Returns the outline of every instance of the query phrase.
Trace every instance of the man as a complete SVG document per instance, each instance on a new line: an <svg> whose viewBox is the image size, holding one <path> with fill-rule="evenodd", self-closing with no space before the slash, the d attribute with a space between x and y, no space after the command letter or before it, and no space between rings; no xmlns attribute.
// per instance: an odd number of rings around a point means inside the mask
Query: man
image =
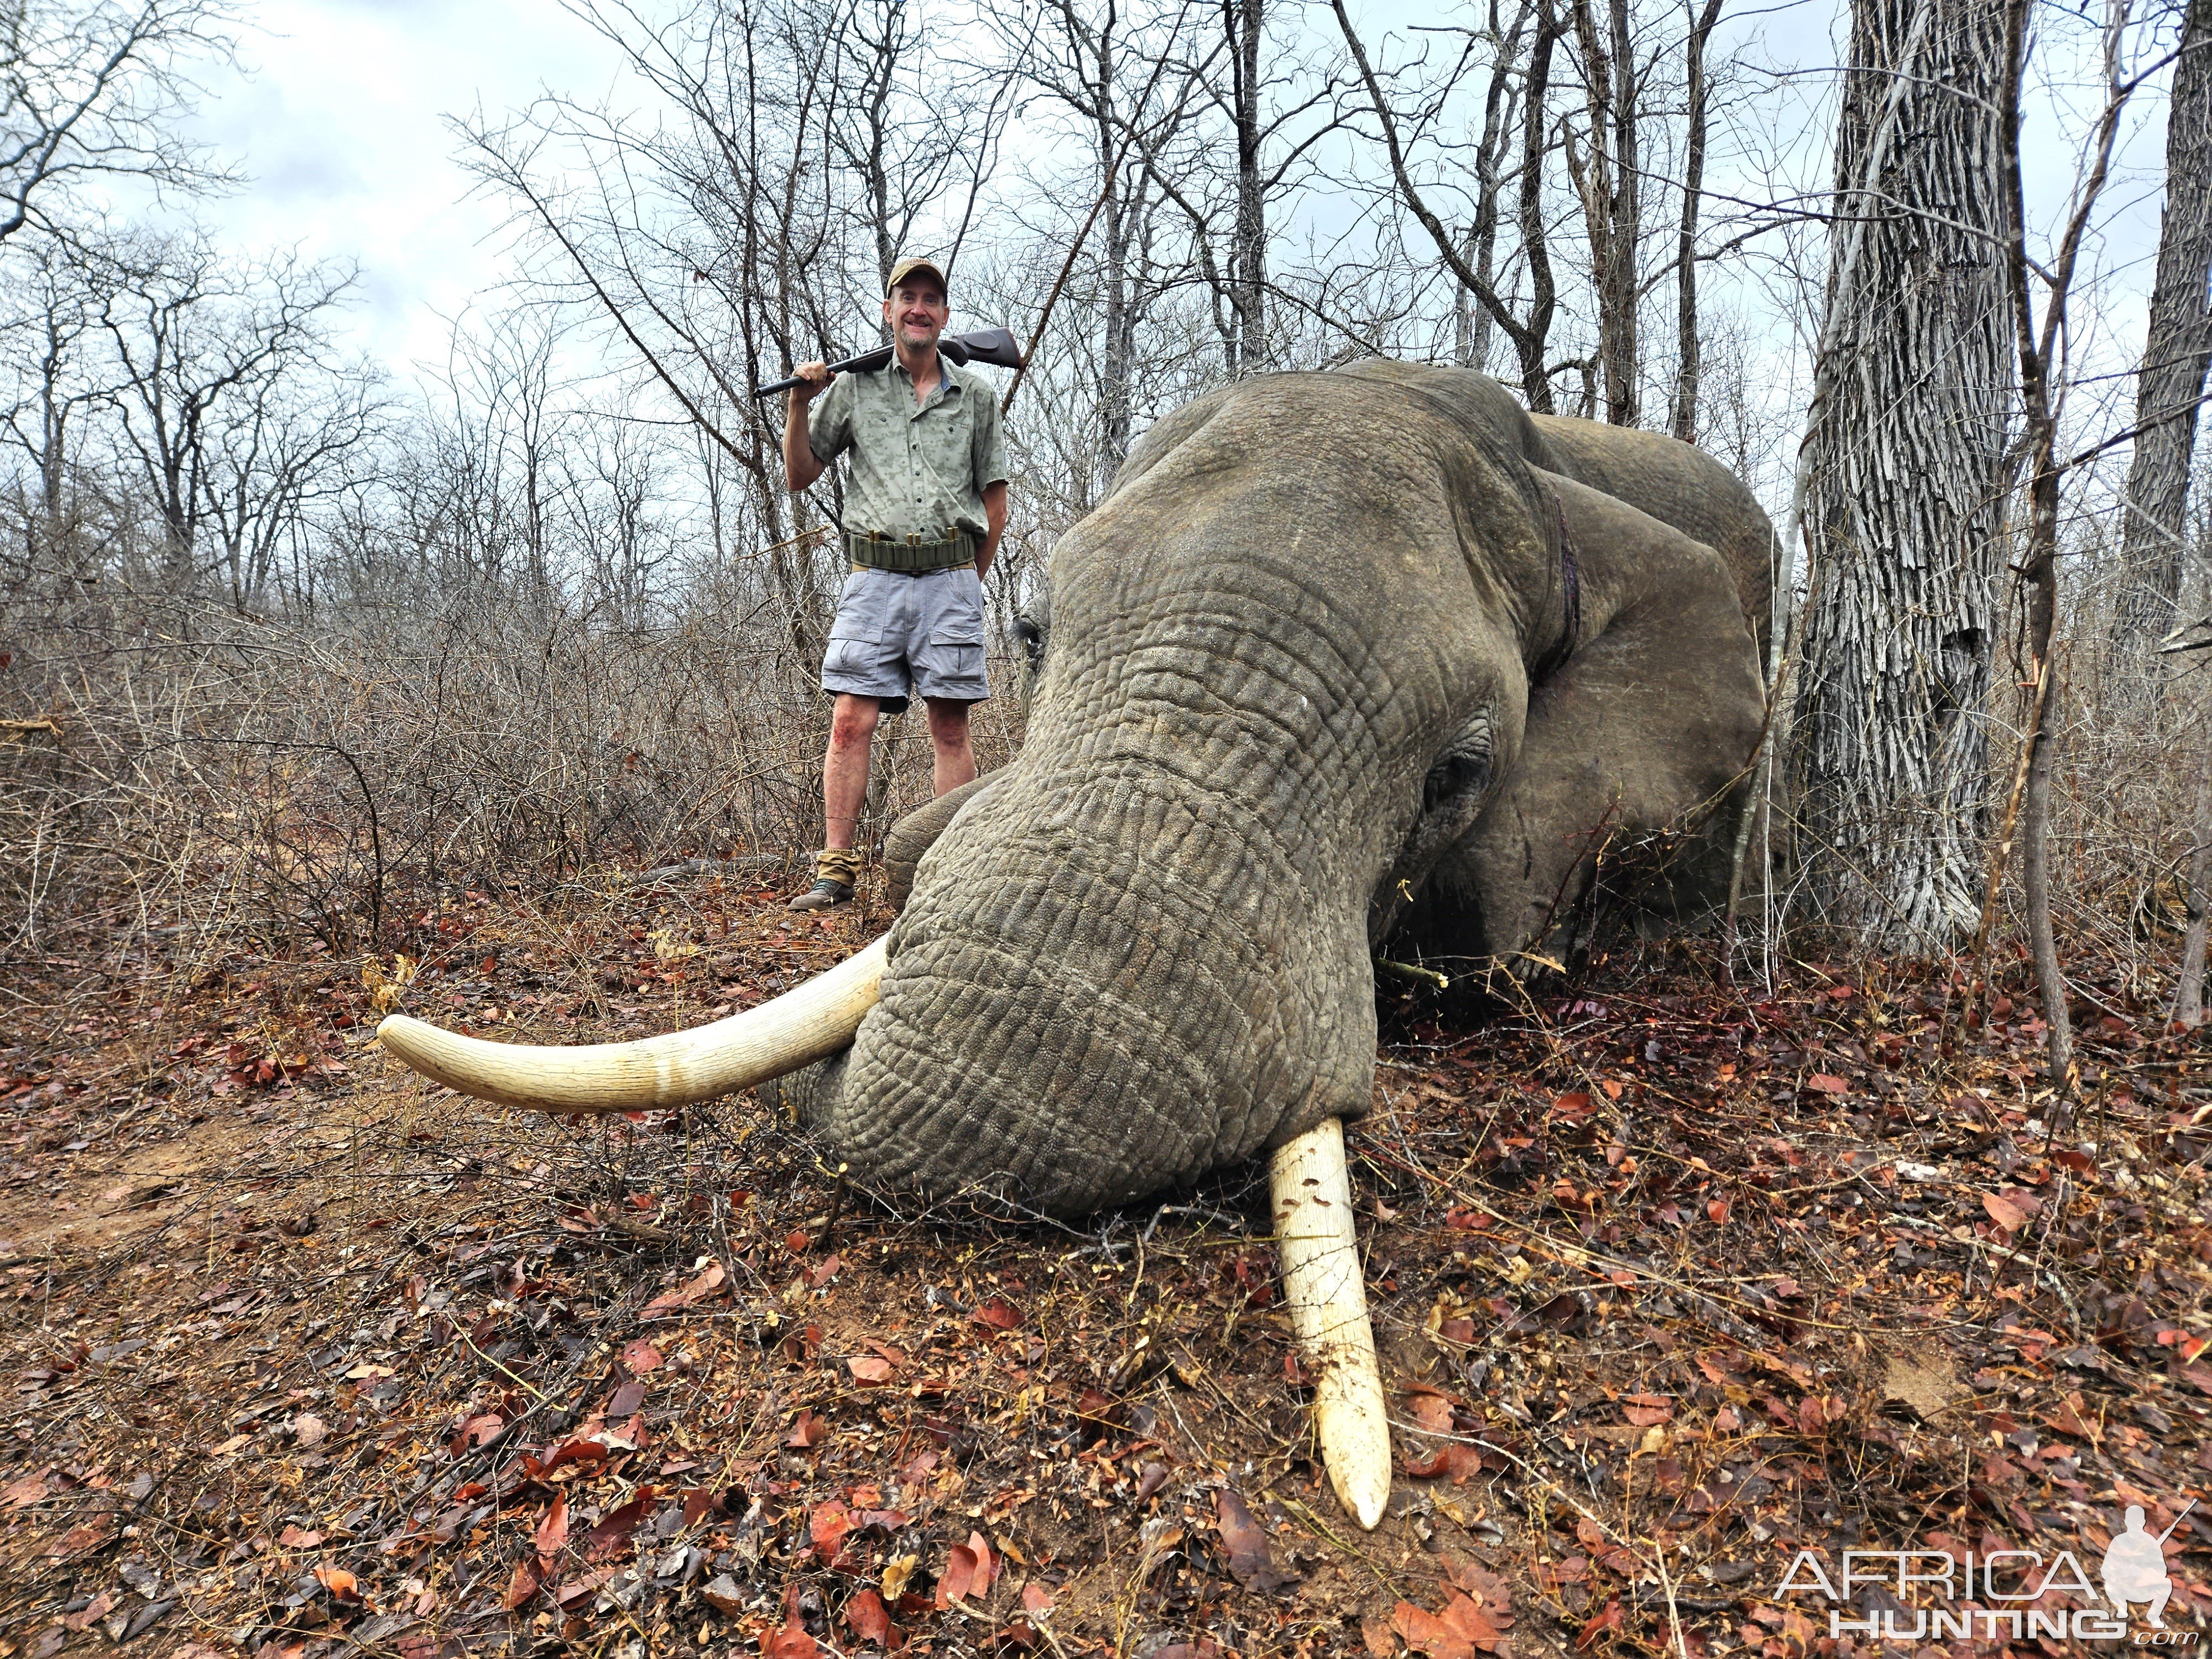
<svg viewBox="0 0 2212 1659"><path fill-rule="evenodd" d="M797 368L782 447L792 491L806 489L841 453L853 454L845 500L843 548L849 568L831 629L820 684L836 699L823 773L825 837L812 885L790 901L793 910L817 910L850 901L862 867L854 839L868 786L872 738L881 713L904 710L914 694L925 701L933 748L934 790L939 796L976 775L969 732L969 705L987 698L981 590L1006 522L1006 471L996 397L981 377L953 368L937 350L950 314L944 273L930 259L902 258L890 272L882 314L893 332L895 356L883 371L832 377L819 361ZM810 422L810 404L827 386L829 392Z"/></svg>

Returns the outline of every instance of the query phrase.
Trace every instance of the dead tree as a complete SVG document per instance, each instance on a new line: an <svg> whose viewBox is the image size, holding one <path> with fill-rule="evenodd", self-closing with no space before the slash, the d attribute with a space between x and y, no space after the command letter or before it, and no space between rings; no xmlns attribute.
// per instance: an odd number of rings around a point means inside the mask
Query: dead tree
<svg viewBox="0 0 2212 1659"><path fill-rule="evenodd" d="M2122 555L2123 583L2112 625L2112 665L2121 673L2144 673L2156 643L2178 622L2185 558L2184 530L2199 408L2212 353L2212 0L2187 0L2166 123L2166 194L2143 356L2137 378L2135 444L2126 487Z"/></svg>
<svg viewBox="0 0 2212 1659"><path fill-rule="evenodd" d="M1826 920L1903 949L1943 948L1975 925L1987 769L1984 714L1990 681L2010 392L1999 123L1996 112L2003 76L2004 15L2000 0L1853 0L1850 70L1841 116L1826 310L1793 509L1816 570L1796 722L1813 900Z"/></svg>
<svg viewBox="0 0 2212 1659"><path fill-rule="evenodd" d="M134 177L172 191L199 191L232 183L234 177L188 136L185 125L198 92L190 77L195 61L228 59L239 12L228 0L142 0L121 5L89 0L58 6L15 1L0 9L0 240L35 224L55 225L47 198L84 183Z"/></svg>
<svg viewBox="0 0 2212 1659"><path fill-rule="evenodd" d="M1678 361L1676 387L1670 410L1670 432L1680 441L1694 443L1698 436L1698 405L1701 366L1698 302L1697 250L1709 111L1710 83L1706 64L1707 46L1722 14L1723 0L1707 0L1701 12L1694 9L1693 0L1685 7L1692 13L1684 49L1686 112L1681 206L1677 239L1676 277Z"/></svg>
<svg viewBox="0 0 2212 1659"><path fill-rule="evenodd" d="M1638 315L1639 246L1642 229L1641 84L1637 70L1629 0L1608 0L1602 25L1589 0L1570 0L1583 82L1588 119L1587 153L1577 150L1570 128L1565 157L1583 210L1598 323L1597 359L1603 380L1605 419L1613 425L1634 426L1640 414Z"/></svg>

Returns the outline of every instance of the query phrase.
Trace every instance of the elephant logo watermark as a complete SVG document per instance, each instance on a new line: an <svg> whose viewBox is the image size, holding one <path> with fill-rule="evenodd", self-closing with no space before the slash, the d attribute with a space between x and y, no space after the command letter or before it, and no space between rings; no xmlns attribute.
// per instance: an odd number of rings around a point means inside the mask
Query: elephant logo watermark
<svg viewBox="0 0 2212 1659"><path fill-rule="evenodd" d="M1838 1577L1809 1549L1798 1551L1775 1590L1777 1600L1796 1594L1816 1593L1828 1602L1828 1634L1894 1642L1952 1639L2068 1640L2084 1643L2132 1642L2132 1645L2196 1650L2198 1632L2168 1629L2162 1616L2175 1587L2166 1568L2165 1545L2197 1503L2191 1498L2162 1534L2149 1534L2142 1506L2130 1505L2100 1563L2101 1596L2073 1551L2046 1558L2040 1551L2000 1549L1960 1556L1934 1550L1854 1550L1844 1552ZM1860 1592L1877 1589L1888 1605L1862 1610ZM2054 1592L2074 1597L2081 1605L2052 1607L2046 1601ZM2131 1629L2130 1608L2142 1607L2142 1628Z"/></svg>

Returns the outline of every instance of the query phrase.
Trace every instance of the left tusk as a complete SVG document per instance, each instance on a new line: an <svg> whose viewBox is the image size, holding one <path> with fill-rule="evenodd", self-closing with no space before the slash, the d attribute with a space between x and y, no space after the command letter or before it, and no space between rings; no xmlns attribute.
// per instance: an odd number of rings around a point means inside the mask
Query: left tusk
<svg viewBox="0 0 2212 1659"><path fill-rule="evenodd" d="M1385 1405L1353 1228L1352 1201L1340 1121L1329 1117L1275 1150L1270 1163L1273 1211L1287 1304L1303 1361L1315 1376L1315 1414L1323 1462L1339 1500L1364 1528L1375 1528L1382 1516L1391 1487L1391 1456Z"/></svg>

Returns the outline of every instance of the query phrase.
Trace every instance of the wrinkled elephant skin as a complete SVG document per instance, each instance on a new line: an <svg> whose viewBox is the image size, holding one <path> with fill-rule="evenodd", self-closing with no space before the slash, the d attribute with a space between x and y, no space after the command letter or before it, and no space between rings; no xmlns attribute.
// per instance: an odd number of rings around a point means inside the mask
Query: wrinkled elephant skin
<svg viewBox="0 0 2212 1659"><path fill-rule="evenodd" d="M1766 624L1766 520L1740 483L1698 452L1662 437L1528 417L1491 380L1467 372L1373 362L1349 371L1272 376L1226 387L1166 417L1139 444L1105 502L1063 537L1050 561L1050 627L1020 759L893 833L894 882L911 879L880 991L849 1052L783 1083L805 1121L871 1178L943 1194L987 1188L1053 1214L1078 1214L1158 1193L1369 1106L1375 1056L1371 945L1407 929L1471 953L1530 949L1586 884L1596 834L1663 827L1705 805L1704 838L1724 847L1762 710L1755 641Z"/></svg>

